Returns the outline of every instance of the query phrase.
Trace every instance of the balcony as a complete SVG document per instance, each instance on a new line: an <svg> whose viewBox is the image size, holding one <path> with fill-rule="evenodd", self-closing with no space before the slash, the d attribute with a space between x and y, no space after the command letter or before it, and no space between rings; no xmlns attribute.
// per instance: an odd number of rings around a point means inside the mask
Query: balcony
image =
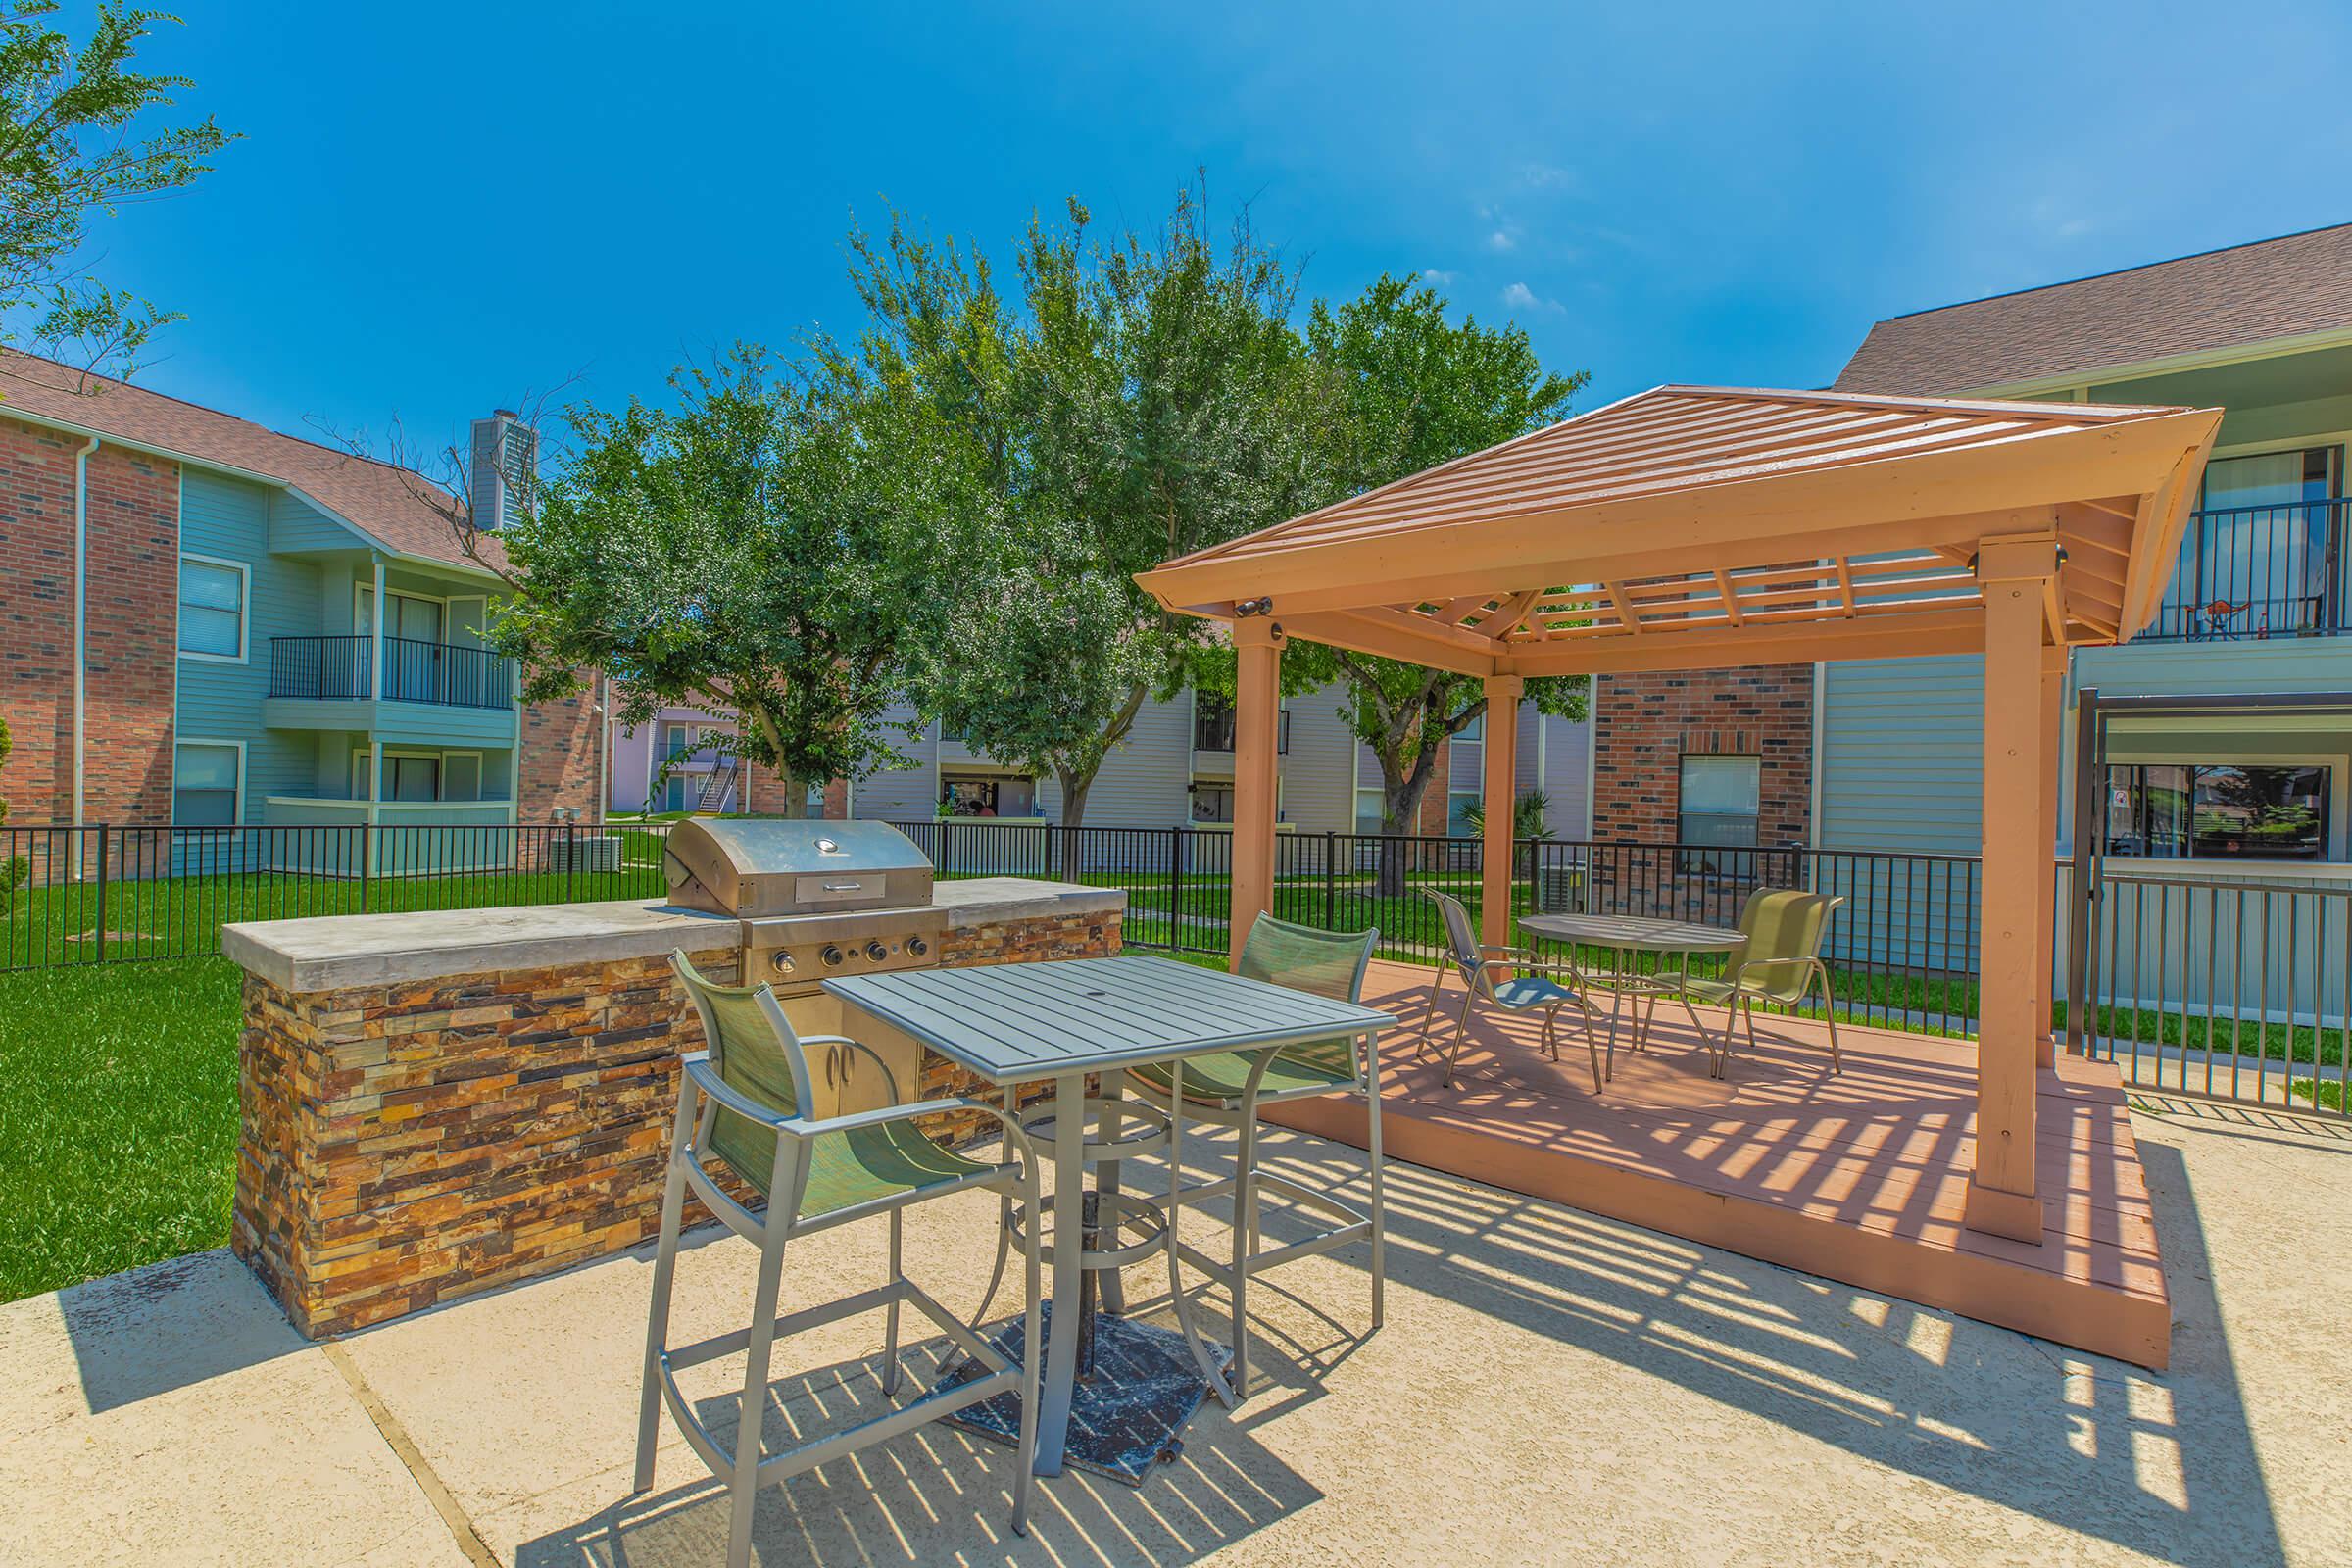
<svg viewBox="0 0 2352 1568"><path fill-rule="evenodd" d="M512 661L487 649L390 637L384 638L383 701L464 709L512 710L514 699ZM375 699L372 637L361 635L273 637L270 642L269 698L314 701L369 701Z"/></svg>
<svg viewBox="0 0 2352 1568"><path fill-rule="evenodd" d="M2155 618L2136 642L2235 641L2339 634L2347 630L2343 550L2347 498L2202 511L2191 515L2179 565Z"/></svg>

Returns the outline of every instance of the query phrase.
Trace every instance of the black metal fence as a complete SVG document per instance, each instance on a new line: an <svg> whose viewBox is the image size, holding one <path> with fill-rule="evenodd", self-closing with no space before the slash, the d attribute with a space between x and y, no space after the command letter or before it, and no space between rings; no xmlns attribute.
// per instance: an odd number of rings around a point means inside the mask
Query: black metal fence
<svg viewBox="0 0 2352 1568"><path fill-rule="evenodd" d="M204 956L218 953L220 926L231 922L403 910L460 909L662 896L664 890L661 852L662 825L515 824L512 825L121 826L0 828L0 867L13 891L0 898L0 970Z"/></svg>

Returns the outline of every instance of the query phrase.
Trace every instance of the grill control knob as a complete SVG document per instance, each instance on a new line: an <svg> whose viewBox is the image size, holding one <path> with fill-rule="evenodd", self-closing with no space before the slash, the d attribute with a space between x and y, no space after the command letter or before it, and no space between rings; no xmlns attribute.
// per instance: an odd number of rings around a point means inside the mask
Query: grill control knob
<svg viewBox="0 0 2352 1568"><path fill-rule="evenodd" d="M886 960L889 955L889 949L878 940L869 940L863 950L868 960L878 963Z"/></svg>
<svg viewBox="0 0 2352 1568"><path fill-rule="evenodd" d="M837 967L844 961L845 954L839 946L828 944L821 951L819 956L823 964L828 967Z"/></svg>
<svg viewBox="0 0 2352 1568"><path fill-rule="evenodd" d="M771 966L779 974L788 975L794 973L797 968L797 963L790 952L778 951L772 956Z"/></svg>
<svg viewBox="0 0 2352 1568"><path fill-rule="evenodd" d="M906 939L904 950L908 956L919 957L927 954L929 950L927 941L919 936L913 936Z"/></svg>

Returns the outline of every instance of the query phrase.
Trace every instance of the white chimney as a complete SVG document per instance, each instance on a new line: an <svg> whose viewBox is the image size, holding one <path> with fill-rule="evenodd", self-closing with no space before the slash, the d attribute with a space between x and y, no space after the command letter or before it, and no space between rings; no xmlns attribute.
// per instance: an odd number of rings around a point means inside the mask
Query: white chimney
<svg viewBox="0 0 2352 1568"><path fill-rule="evenodd" d="M514 411L497 410L491 416L471 422L471 493L467 500L477 528L496 532L523 515L532 502L536 476L536 432L520 422Z"/></svg>

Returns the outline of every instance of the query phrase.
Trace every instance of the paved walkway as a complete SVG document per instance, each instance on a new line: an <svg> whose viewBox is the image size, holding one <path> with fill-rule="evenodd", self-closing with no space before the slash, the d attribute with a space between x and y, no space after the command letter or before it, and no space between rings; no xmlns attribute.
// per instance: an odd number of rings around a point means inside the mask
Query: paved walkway
<svg viewBox="0 0 2352 1568"><path fill-rule="evenodd" d="M1239 1414L1199 1417L1180 1457L1139 1492L1076 1473L1044 1486L1027 1542L1004 1530L1006 1454L937 1427L768 1493L759 1515L763 1562L917 1564L1726 1563L2352 1563L2352 1364L2341 1283L2352 1249L2352 1128L2186 1106L2136 1115L2179 1319L2173 1371L2162 1376L1582 1213L1411 1168L1396 1171L1389 1327L1366 1341L1359 1257L1313 1258L1272 1276L1300 1298L1267 1291L1252 1364L1275 1377ZM321 1347L298 1340L233 1259L215 1252L0 1307L0 1556L31 1564L686 1565L719 1560L725 1504L673 1435L653 1494L625 1498L648 1263L634 1254ZM803 1340L777 1396L796 1419L831 1423L873 1401L878 1316ZM994 1211L978 1199L910 1223L909 1255L952 1304L973 1298ZM680 1336L733 1327L749 1302L749 1250L727 1240L693 1250L682 1267ZM880 1270L879 1235L813 1240L787 1268L788 1291L861 1286Z"/></svg>

